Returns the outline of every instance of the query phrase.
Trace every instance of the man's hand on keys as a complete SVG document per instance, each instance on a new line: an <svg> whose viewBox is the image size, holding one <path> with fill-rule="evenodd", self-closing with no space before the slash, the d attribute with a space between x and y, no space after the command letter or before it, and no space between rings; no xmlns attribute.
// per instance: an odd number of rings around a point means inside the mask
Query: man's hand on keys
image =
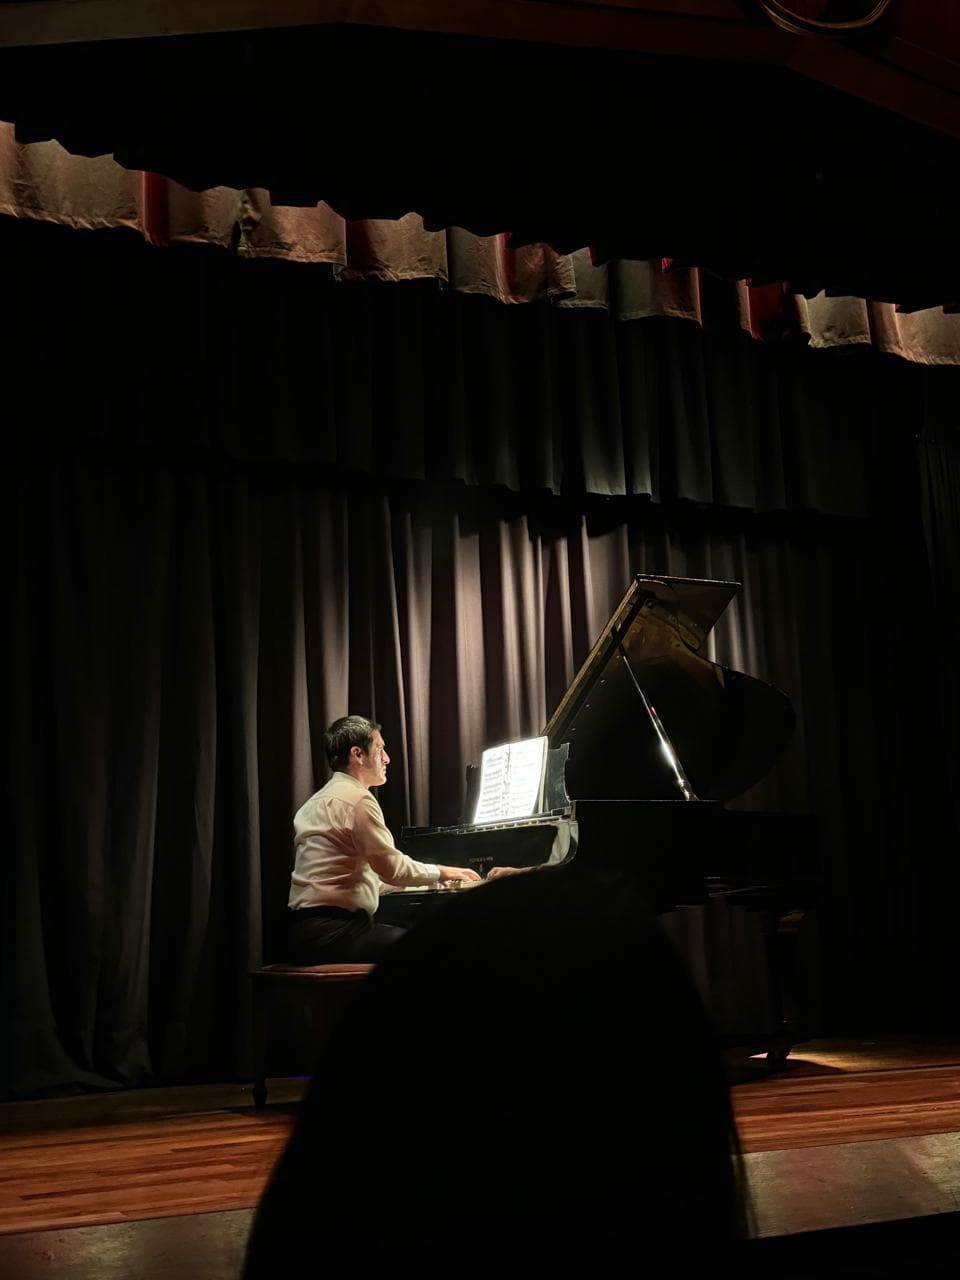
<svg viewBox="0 0 960 1280"><path fill-rule="evenodd" d="M454 882L479 883L481 877L472 868L440 865L439 870L441 883Z"/></svg>

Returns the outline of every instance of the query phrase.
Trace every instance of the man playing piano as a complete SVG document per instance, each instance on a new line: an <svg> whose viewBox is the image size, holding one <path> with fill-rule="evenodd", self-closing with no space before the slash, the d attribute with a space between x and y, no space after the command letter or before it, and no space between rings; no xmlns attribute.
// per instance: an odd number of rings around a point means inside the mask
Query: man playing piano
<svg viewBox="0 0 960 1280"><path fill-rule="evenodd" d="M294 815L295 859L289 898L289 956L292 963L309 964L342 962L375 963L405 930L374 921L382 887L432 886L444 881L478 882L480 877L470 868L432 865L415 861L397 850L378 801L369 789L385 783L389 759L379 725L354 714L336 720L325 733L325 751L333 776Z"/></svg>

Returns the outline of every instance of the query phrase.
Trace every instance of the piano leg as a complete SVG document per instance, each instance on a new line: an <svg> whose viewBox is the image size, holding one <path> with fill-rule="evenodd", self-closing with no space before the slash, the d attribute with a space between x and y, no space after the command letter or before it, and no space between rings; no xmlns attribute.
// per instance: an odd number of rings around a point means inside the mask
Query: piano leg
<svg viewBox="0 0 960 1280"><path fill-rule="evenodd" d="M784 913L771 908L763 908L760 913L766 956L774 1028L768 1040L766 1060L770 1070L782 1070L794 1044L802 1037L798 973L799 927L805 916L804 909L794 909Z"/></svg>

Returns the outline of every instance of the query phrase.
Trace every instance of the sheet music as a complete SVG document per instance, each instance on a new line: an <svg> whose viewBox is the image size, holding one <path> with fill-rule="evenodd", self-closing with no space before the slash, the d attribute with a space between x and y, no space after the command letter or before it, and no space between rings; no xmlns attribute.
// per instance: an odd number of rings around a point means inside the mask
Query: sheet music
<svg viewBox="0 0 960 1280"><path fill-rule="evenodd" d="M501 821L530 816L540 811L548 738L540 737L520 741L486 749L482 754L479 793L473 821L477 824Z"/></svg>

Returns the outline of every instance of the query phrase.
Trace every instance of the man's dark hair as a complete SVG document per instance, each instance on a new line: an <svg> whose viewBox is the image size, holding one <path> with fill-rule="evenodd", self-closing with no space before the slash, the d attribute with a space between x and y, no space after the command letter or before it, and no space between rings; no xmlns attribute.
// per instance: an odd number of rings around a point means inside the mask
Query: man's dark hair
<svg viewBox="0 0 960 1280"><path fill-rule="evenodd" d="M352 746L358 746L365 754L371 746L374 732L380 729L380 725L362 716L350 715L338 719L330 725L324 736L326 757L331 770L345 770Z"/></svg>

